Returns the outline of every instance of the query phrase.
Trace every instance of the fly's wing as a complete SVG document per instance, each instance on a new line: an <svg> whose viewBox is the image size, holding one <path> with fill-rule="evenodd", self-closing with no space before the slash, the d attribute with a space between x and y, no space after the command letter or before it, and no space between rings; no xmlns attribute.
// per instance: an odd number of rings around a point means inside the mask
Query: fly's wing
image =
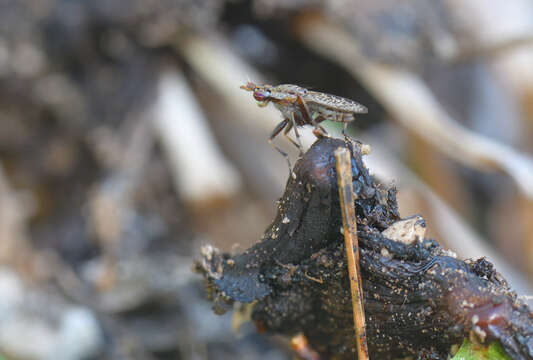
<svg viewBox="0 0 533 360"><path fill-rule="evenodd" d="M314 104L325 107L330 110L343 112L360 113L367 113L368 111L366 107L354 101L338 96L325 93L318 92L312 91L308 91L306 95L304 96L304 100L309 104Z"/></svg>

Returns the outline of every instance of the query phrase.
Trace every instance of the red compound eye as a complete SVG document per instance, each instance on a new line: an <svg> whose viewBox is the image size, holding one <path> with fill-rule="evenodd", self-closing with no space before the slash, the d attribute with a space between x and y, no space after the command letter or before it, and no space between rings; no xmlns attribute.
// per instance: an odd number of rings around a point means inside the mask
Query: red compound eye
<svg viewBox="0 0 533 360"><path fill-rule="evenodd" d="M262 93L257 91L255 92L254 92L253 96L255 100L259 101L263 101L264 100L266 96Z"/></svg>

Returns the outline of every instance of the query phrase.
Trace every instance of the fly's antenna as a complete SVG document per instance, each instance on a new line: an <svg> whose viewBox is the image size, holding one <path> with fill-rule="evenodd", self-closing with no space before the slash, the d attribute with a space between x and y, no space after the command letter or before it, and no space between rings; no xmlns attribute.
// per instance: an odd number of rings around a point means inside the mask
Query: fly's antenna
<svg viewBox="0 0 533 360"><path fill-rule="evenodd" d="M256 86L250 79L248 75L246 75L247 80L246 85L241 85L240 88L245 90L247 91L251 91L255 90Z"/></svg>

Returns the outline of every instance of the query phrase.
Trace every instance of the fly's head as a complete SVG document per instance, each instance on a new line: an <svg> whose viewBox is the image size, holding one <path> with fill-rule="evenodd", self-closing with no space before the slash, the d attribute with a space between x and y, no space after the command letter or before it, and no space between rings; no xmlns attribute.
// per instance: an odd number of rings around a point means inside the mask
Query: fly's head
<svg viewBox="0 0 533 360"><path fill-rule="evenodd" d="M246 85L243 85L239 88L249 91L253 92L254 99L258 102L258 106L263 107L267 105L272 99L270 98L272 86L268 85L257 85L249 81Z"/></svg>
<svg viewBox="0 0 533 360"><path fill-rule="evenodd" d="M247 84L240 87L242 89L253 92L253 98L257 101L259 106L262 107L266 106L271 101L281 105L287 105L296 103L298 95L303 96L308 90L297 86L288 84L275 86L267 85L257 85L249 81Z"/></svg>

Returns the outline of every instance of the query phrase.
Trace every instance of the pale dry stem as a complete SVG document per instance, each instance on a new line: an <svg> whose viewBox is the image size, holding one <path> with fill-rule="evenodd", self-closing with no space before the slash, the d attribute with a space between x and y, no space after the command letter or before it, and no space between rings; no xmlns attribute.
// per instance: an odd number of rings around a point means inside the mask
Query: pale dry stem
<svg viewBox="0 0 533 360"><path fill-rule="evenodd" d="M365 317L363 305L363 296L359 258L359 249L354 201L354 197L352 181L352 172L350 154L346 148L338 148L335 152L336 168L338 179L339 194L342 217L346 251L348 266L350 283L356 342L359 360L369 360L368 349L365 325Z"/></svg>

